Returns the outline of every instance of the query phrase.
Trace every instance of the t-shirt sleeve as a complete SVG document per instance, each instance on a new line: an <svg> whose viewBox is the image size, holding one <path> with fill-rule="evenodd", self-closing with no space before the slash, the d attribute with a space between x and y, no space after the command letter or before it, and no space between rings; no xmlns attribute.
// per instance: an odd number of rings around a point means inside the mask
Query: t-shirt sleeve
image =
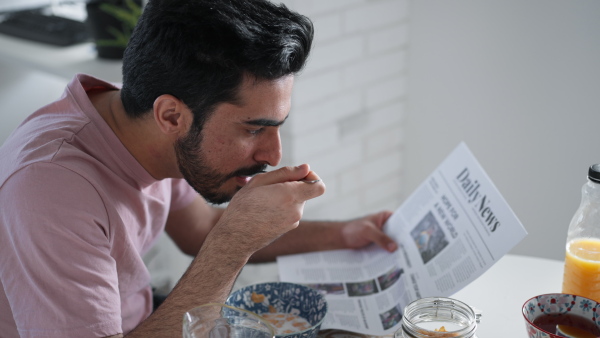
<svg viewBox="0 0 600 338"><path fill-rule="evenodd" d="M172 179L172 193L170 209L172 211L180 210L191 204L199 195L184 179Z"/></svg>
<svg viewBox="0 0 600 338"><path fill-rule="evenodd" d="M107 213L99 194L88 181L76 173L55 164L39 163L25 168L14 174L0 189L0 203L2 210L0 221L0 275L20 336L69 337L109 336L121 333L121 308L116 263L112 256Z"/></svg>

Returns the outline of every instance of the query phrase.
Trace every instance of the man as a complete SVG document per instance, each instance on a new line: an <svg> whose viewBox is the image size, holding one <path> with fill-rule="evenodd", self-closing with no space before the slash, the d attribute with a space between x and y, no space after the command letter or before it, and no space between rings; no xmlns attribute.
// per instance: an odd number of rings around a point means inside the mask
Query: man
<svg viewBox="0 0 600 338"><path fill-rule="evenodd" d="M294 76L303 66L309 53L314 28L307 18L264 0L150 0L130 41L123 60L123 89L86 75L75 76L60 99L31 115L0 148L0 283L0 335L31 337L118 337L181 336L181 316L187 310L204 303L224 301L241 269L249 261L272 261L278 255L339 248L359 248L374 243L393 251L397 245L380 230L390 213L384 212L347 222L300 222L304 201L321 195L326 187L306 164L265 172L266 166L276 166L281 160L279 129L288 116ZM148 272L141 258L164 228L180 249L196 258L162 305L153 314ZM231 201L225 209L210 206L206 201L216 204Z"/></svg>

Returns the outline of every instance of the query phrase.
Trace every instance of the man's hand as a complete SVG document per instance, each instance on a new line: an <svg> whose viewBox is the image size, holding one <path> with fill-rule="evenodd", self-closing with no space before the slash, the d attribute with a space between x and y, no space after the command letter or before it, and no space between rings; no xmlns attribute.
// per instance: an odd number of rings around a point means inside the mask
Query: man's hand
<svg viewBox="0 0 600 338"><path fill-rule="evenodd" d="M383 231L383 226L392 213L388 211L385 211L373 214L357 219L346 222L343 227L342 232L343 241L348 248L356 249L364 247L372 243L374 243L388 251L393 253L397 248L397 244L388 236Z"/></svg>
<svg viewBox="0 0 600 338"><path fill-rule="evenodd" d="M302 216L305 202L323 194L325 190L324 184L320 181L313 184L308 184L300 180L319 180L318 176L308 168L308 164L295 167L286 167L270 172L258 175L251 179L246 186L236 193L216 226L214 230L225 236L231 246L238 250L251 254L267 245L285 233L297 227Z"/></svg>

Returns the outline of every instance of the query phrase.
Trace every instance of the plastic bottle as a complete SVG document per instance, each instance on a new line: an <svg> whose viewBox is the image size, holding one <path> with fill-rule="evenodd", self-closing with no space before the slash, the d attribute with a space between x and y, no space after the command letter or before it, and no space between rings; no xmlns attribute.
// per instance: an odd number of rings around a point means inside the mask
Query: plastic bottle
<svg viewBox="0 0 600 338"><path fill-rule="evenodd" d="M572 219L569 227L566 245L566 253L563 283L563 293L575 294L600 302L600 164L593 164L588 171L588 181L582 188L581 204Z"/></svg>

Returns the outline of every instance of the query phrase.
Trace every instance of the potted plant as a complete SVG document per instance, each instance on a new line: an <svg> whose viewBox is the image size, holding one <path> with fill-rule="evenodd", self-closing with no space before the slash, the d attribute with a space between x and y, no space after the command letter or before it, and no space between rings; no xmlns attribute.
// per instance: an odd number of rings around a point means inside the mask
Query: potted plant
<svg viewBox="0 0 600 338"><path fill-rule="evenodd" d="M142 5L141 0L90 0L86 6L88 18L87 22L91 35L95 42L97 49L98 57L110 59L121 59L132 32L142 12Z"/></svg>

